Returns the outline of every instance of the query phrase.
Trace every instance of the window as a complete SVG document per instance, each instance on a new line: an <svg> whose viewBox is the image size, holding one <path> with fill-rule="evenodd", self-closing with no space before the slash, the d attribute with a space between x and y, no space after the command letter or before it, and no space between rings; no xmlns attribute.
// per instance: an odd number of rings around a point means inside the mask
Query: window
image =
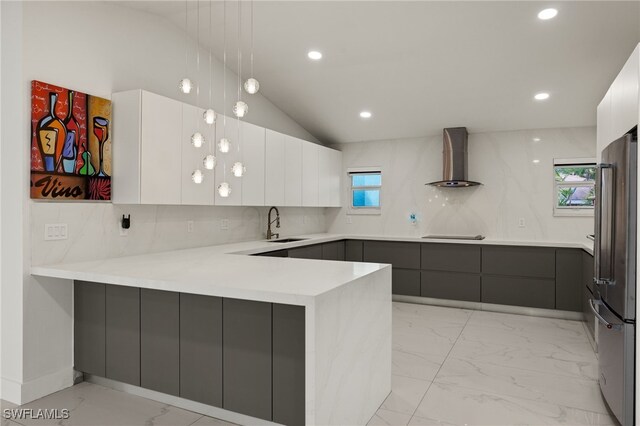
<svg viewBox="0 0 640 426"><path fill-rule="evenodd" d="M574 216L593 215L595 199L595 179L597 170L595 160L591 159L575 159L571 160L554 160L554 215L559 216Z"/></svg>
<svg viewBox="0 0 640 426"><path fill-rule="evenodd" d="M378 169L355 169L349 171L349 179L351 183L350 194L350 200L351 213L358 214L380 214L381 198L382 172Z"/></svg>

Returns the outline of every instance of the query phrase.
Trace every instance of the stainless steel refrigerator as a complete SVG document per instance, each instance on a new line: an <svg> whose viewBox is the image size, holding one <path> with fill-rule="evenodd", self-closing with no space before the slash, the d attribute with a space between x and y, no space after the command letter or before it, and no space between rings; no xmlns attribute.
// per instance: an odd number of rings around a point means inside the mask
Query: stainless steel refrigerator
<svg viewBox="0 0 640 426"><path fill-rule="evenodd" d="M603 152L596 179L595 234L594 255L595 259L594 282L597 291L590 303L598 322L597 334L598 338L599 382L602 393L609 407L620 423L625 426L634 424L635 346L636 290L637 183L637 135L628 134L609 145Z"/></svg>

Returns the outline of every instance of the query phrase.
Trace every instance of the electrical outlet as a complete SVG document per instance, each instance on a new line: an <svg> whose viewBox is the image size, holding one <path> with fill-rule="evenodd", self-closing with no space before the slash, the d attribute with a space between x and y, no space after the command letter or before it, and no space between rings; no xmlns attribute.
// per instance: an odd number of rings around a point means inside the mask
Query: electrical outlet
<svg viewBox="0 0 640 426"><path fill-rule="evenodd" d="M351 215L347 215L346 219L346 223L348 224L352 224L353 222L352 217Z"/></svg>
<svg viewBox="0 0 640 426"><path fill-rule="evenodd" d="M518 223L518 227L522 228L526 227L526 223L525 218L519 218Z"/></svg>
<svg viewBox="0 0 640 426"><path fill-rule="evenodd" d="M310 219L308 215L304 215L303 218L303 224L305 225L309 223Z"/></svg>
<svg viewBox="0 0 640 426"><path fill-rule="evenodd" d="M119 227L119 235L124 237L127 236L128 236L128 231L130 230L125 228Z"/></svg>
<svg viewBox="0 0 640 426"><path fill-rule="evenodd" d="M45 224L44 240L48 241L53 240L64 240L68 238L68 226L65 222L65 224Z"/></svg>
<svg viewBox="0 0 640 426"><path fill-rule="evenodd" d="M220 223L220 229L223 230L228 230L229 228L229 219L222 219Z"/></svg>
<svg viewBox="0 0 640 426"><path fill-rule="evenodd" d="M188 221L187 222L187 232L192 233L194 230L194 221L190 221L192 220Z"/></svg>

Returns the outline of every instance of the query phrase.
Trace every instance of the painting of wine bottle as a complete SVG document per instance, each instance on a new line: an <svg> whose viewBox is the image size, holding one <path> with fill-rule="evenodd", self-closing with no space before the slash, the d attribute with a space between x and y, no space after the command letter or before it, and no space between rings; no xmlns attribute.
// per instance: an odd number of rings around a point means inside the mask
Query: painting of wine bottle
<svg viewBox="0 0 640 426"><path fill-rule="evenodd" d="M51 200L111 200L111 101L77 91L34 80L32 84L31 180L31 198Z"/></svg>

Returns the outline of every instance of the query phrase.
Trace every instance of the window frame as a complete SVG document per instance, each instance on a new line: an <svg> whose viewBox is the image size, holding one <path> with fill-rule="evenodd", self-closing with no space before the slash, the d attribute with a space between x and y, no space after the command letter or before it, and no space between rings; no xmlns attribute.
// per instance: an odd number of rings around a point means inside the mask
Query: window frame
<svg viewBox="0 0 640 426"><path fill-rule="evenodd" d="M595 206L571 206L563 207L558 205L558 194L560 189L569 187L574 188L586 187L595 189L595 178L593 181L575 182L558 182L555 177L555 170L559 167L577 167L581 166L586 167L597 167L597 163L595 158L570 158L568 159L554 159L552 169L553 189L552 193L553 201L553 215L556 217L590 217L594 216Z"/></svg>
<svg viewBox="0 0 640 426"><path fill-rule="evenodd" d="M383 174L382 168L378 167L362 167L360 168L351 168L347 169L347 177L348 183L347 187L348 207L347 214L352 215L381 215L383 197L382 196ZM377 207L369 206L353 206L353 194L354 190L371 190L371 189L379 191L379 203ZM366 186L354 186L352 176L358 174L362 175L369 174L380 174L380 185Z"/></svg>

